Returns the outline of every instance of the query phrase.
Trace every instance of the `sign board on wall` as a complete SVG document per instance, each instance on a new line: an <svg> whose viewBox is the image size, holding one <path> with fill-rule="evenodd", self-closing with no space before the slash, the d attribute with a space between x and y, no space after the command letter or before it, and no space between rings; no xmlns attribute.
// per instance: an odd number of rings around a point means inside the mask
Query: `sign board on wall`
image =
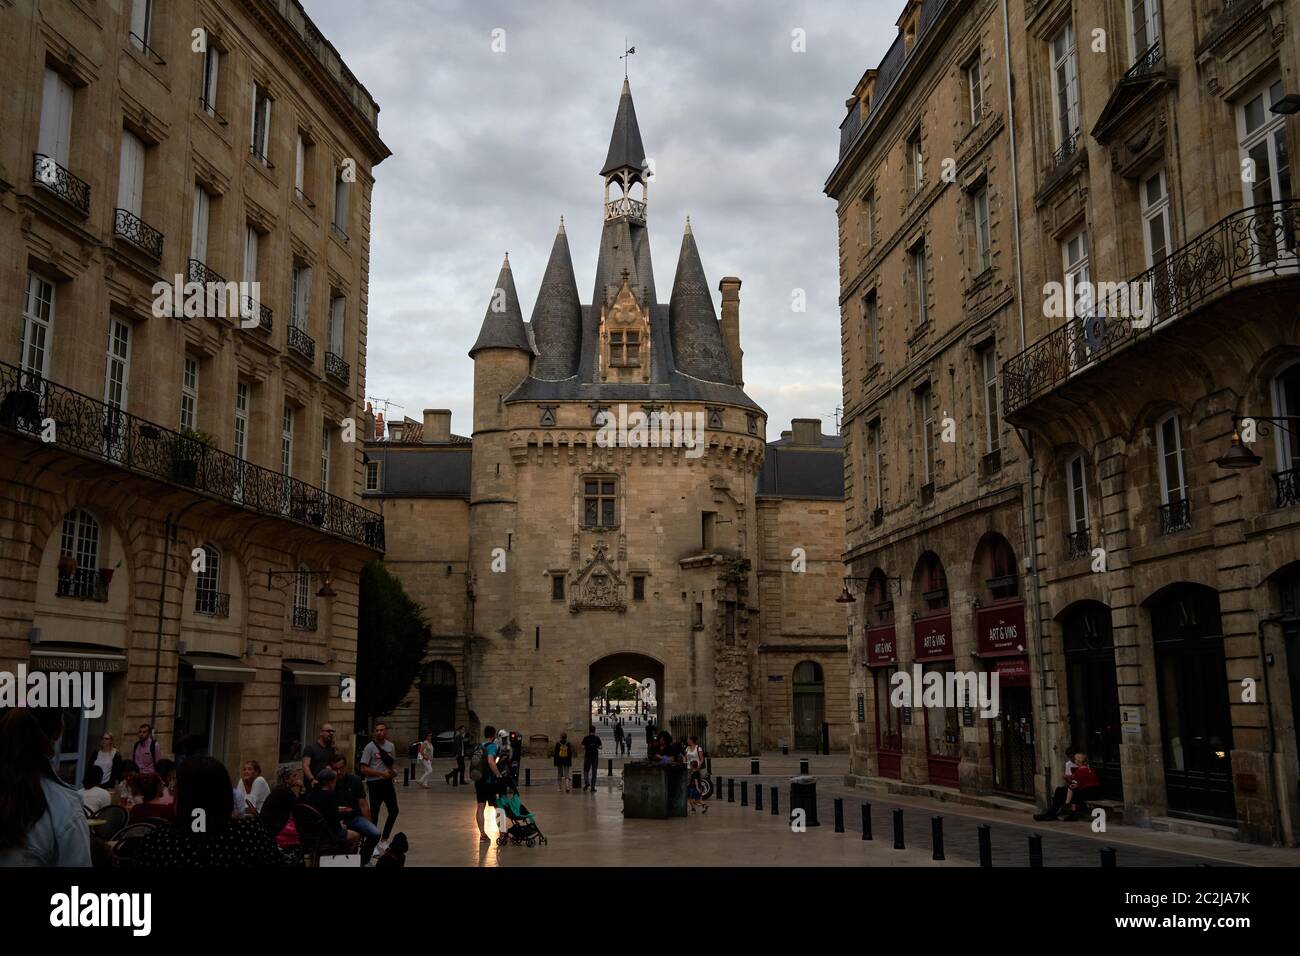
<svg viewBox="0 0 1300 956"><path fill-rule="evenodd" d="M866 629L867 662L868 666L882 666L897 663L897 651L894 624L889 624Z"/></svg>
<svg viewBox="0 0 1300 956"><path fill-rule="evenodd" d="M919 661L924 660L951 660L954 656L954 648L952 636L951 615L946 613L917 619L913 622L915 659Z"/></svg>
<svg viewBox="0 0 1300 956"><path fill-rule="evenodd" d="M1024 655L1027 651L1024 602L1018 602L982 607L976 611L976 627L978 654L983 657Z"/></svg>

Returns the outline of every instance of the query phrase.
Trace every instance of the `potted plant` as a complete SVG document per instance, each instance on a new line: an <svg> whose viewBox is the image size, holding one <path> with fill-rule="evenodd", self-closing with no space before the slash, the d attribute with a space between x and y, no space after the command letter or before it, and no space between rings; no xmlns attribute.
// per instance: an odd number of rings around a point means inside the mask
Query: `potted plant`
<svg viewBox="0 0 1300 956"><path fill-rule="evenodd" d="M199 466L208 451L214 444L213 439L204 433L184 426L180 433L171 436L171 478L178 483L190 486L197 484Z"/></svg>
<svg viewBox="0 0 1300 956"><path fill-rule="evenodd" d="M112 568L99 568L99 574L100 582L104 591L108 590L116 568L121 566L121 560Z"/></svg>

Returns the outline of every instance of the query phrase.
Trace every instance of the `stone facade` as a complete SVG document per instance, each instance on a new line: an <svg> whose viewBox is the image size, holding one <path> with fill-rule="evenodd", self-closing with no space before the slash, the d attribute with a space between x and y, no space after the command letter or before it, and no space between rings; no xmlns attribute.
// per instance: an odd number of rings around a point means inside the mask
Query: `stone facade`
<svg viewBox="0 0 1300 956"><path fill-rule="evenodd" d="M1000 528L1024 563L1036 795L1041 802L1059 779L1066 753L1087 751L1115 810L1138 824L1293 845L1297 812L1296 704L1300 656L1300 568L1296 477L1300 406L1300 331L1296 312L1297 216L1286 156L1295 154L1296 4L1285 0L1204 1L1188 5L1042 1L1008 4L1011 64L990 65L998 97L1014 83L1014 166L1003 181L1004 248L1017 260L1024 326L1009 323L997 381L1005 418L1016 430L1016 485ZM895 70L888 97L897 112L929 111L930 103L908 79L939 59L956 63L977 21L999 37L1004 27L995 3L909 3L926 27L917 41L936 52ZM839 177L847 180L854 158L878 139L849 116ZM953 521L925 528L925 541L944 559L952 541ZM987 777L967 774L972 739L963 729L960 786L982 792ZM1127 298L1099 287L1090 299L1075 296L1083 282L1122 284ZM871 728L859 772L883 773L872 757ZM960 79L949 73L947 98L961 98ZM848 189L839 195L843 238L846 232ZM855 353L846 340L846 374ZM953 296L938 311L958 309Z"/></svg>
<svg viewBox="0 0 1300 956"><path fill-rule="evenodd" d="M0 285L0 303L11 324L0 345L0 666L107 671L110 704L102 719L66 725L62 765L71 779L87 746L106 728L128 754L139 722L153 722L161 753L211 752L234 770L251 757L270 775L295 738L310 739L323 719L336 722L341 746L351 746L352 704L340 699L339 677L355 672L358 577L361 565L383 552L379 515L360 507L361 455L347 422L361 417L364 382L372 167L389 154L376 130L378 107L293 0L152 5L69 0L11 5L0 28L0 51L23 94L5 97L0 155L0 252L10 281ZM220 280L254 282L256 299L242 316L176 316L157 305L155 283ZM335 191L335 180L348 159L356 180ZM300 300L291 304L292 271L299 271ZM212 52L193 52L196 27ZM305 137L301 178L296 167L299 132Z"/></svg>

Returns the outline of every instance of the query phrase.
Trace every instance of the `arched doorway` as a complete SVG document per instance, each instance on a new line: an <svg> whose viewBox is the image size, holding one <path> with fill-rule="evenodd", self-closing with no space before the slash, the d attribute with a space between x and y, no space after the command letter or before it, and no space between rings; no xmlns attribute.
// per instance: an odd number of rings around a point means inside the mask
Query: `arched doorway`
<svg viewBox="0 0 1300 956"><path fill-rule="evenodd" d="M436 736L442 732L454 729L457 691L455 669L445 661L434 661L427 664L421 674L419 689L419 733L421 737L430 731Z"/></svg>
<svg viewBox="0 0 1300 956"><path fill-rule="evenodd" d="M630 652L622 652L600 658L590 663L587 701L592 702L600 695L605 687L620 677L626 677L639 684L643 695L648 685L652 689L653 710L641 715L639 724L637 713L621 714L616 718L623 722L628 741L633 741L636 736L631 727L648 731L652 727L663 729L668 727L669 716L665 706L666 686L664 682L665 667L663 663L649 656ZM611 731L608 725L598 723L597 732L603 738ZM641 753L645 742L644 738L633 744L632 754ZM606 753L614 753L612 739L605 741ZM583 716L582 732L586 732L586 722L591 716L589 712Z"/></svg>
<svg viewBox="0 0 1300 956"><path fill-rule="evenodd" d="M1123 790L1120 752L1121 726L1110 607L1097 601L1080 601L1068 607L1059 617L1067 671L1067 687L1069 704L1070 748L1087 753L1091 765L1098 774L1102 791L1108 799L1123 800Z"/></svg>
<svg viewBox="0 0 1300 956"><path fill-rule="evenodd" d="M945 686L955 667L955 646L953 640L948 582L943 563L937 554L928 550L921 555L912 573L913 617L913 661L922 665L923 676L935 673ZM921 706L925 730L927 764L929 783L957 788L960 780L961 727L959 708L944 701L940 706Z"/></svg>
<svg viewBox="0 0 1300 956"><path fill-rule="evenodd" d="M1145 603L1150 611L1156 662L1167 797L1171 814L1235 821L1235 803L1231 765L1232 728L1227 696L1227 678L1218 592L1198 584L1181 583L1164 588Z"/></svg>
<svg viewBox="0 0 1300 956"><path fill-rule="evenodd" d="M822 729L825 718L824 674L821 665L812 661L802 661L794 668L792 678L792 716L794 745L796 749L818 749L822 736Z"/></svg>

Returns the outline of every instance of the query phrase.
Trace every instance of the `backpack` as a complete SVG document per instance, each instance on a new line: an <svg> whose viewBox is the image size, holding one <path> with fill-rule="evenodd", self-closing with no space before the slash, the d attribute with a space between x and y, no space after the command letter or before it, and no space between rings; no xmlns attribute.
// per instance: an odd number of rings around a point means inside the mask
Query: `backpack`
<svg viewBox="0 0 1300 956"><path fill-rule="evenodd" d="M558 754L561 760L569 758L569 747L567 743L560 743Z"/></svg>
<svg viewBox="0 0 1300 956"><path fill-rule="evenodd" d="M487 772L486 754L481 743L475 749L471 757L469 764L469 774L472 780L478 781L482 779L486 776Z"/></svg>

